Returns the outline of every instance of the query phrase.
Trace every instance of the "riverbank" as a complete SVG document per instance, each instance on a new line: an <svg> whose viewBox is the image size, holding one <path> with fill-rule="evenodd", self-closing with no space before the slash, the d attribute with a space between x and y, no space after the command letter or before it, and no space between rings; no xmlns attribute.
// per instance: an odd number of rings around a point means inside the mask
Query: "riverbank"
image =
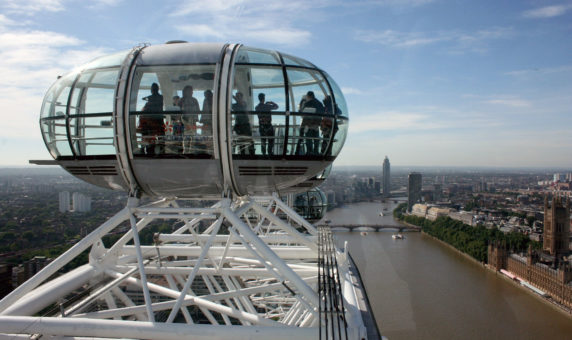
<svg viewBox="0 0 572 340"><path fill-rule="evenodd" d="M461 251L448 243L437 238L421 230L421 234L431 239L456 252L456 253L478 265L485 267L487 266L486 264L480 261L479 261L468 254L464 252Z"/></svg>
<svg viewBox="0 0 572 340"><path fill-rule="evenodd" d="M514 285L525 291L532 296L567 316L568 318L572 319L572 309L568 308L549 297L543 297L501 273L491 266L483 262L477 260L471 256L459 250L446 242L443 241L422 231L421 234L431 239L452 250L463 257L476 264L493 273L497 276L500 276L501 278L510 282Z"/></svg>
<svg viewBox="0 0 572 340"><path fill-rule="evenodd" d="M572 333L572 323L569 316L564 314L542 300L511 284L506 283L482 268L483 264L476 261L466 261L465 258L418 232L404 233L406 240L393 240L394 231L370 232L364 237L361 233L340 231L335 233L336 242L341 248L346 242L359 270L381 333L389 339L396 340L435 339L461 339L470 340L493 339L515 340L530 339L568 339ZM329 211L326 217L339 224L382 224L408 228L407 224L400 223L391 216L378 216L385 207L390 211L397 205L392 202L382 205L375 203L360 203Z"/></svg>

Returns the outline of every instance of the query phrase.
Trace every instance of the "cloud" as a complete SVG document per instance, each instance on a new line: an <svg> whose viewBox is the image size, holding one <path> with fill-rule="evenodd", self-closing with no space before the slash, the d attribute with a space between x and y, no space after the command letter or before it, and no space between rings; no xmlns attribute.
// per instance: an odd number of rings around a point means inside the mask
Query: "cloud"
<svg viewBox="0 0 572 340"><path fill-rule="evenodd" d="M124 0L90 0L85 4L88 9L97 10L108 9L106 8L118 6Z"/></svg>
<svg viewBox="0 0 572 340"><path fill-rule="evenodd" d="M192 24L188 25L177 25L173 27L185 34L201 39L212 38L240 41L249 40L280 45L293 46L306 45L312 40L312 32L307 28L331 17L334 8L342 9L343 11L383 6L388 7L414 7L433 2L433 0L376 0L356 1L349 3L339 0L316 0L312 1L302 0L190 0L180 2L172 15L177 17L188 16Z"/></svg>
<svg viewBox="0 0 572 340"><path fill-rule="evenodd" d="M514 107L518 108L529 107L531 106L531 103L525 100L519 99L493 99L485 101L485 103L499 105Z"/></svg>
<svg viewBox="0 0 572 340"><path fill-rule="evenodd" d="M346 87L342 87L344 88L341 88L343 94L346 95L353 94L358 95L363 94L365 93L361 90L356 88Z"/></svg>
<svg viewBox="0 0 572 340"><path fill-rule="evenodd" d="M70 2L72 0L2 0L0 3L0 8L5 9L7 13L21 15L32 16L44 12L59 12L67 10L63 3ZM81 2L89 9L98 9L110 7L117 5L124 0L89 0ZM0 25L1 23L1 17L0 19Z"/></svg>
<svg viewBox="0 0 572 340"><path fill-rule="evenodd" d="M461 97L475 100L470 104L474 107L479 104L487 104L498 105L507 107L520 108L529 108L534 106L533 102L521 98L517 95L483 95L469 94L465 94ZM481 108L484 110L490 115L490 112L485 108Z"/></svg>
<svg viewBox="0 0 572 340"><path fill-rule="evenodd" d="M441 43L451 49L451 51L463 51L468 50L476 52L481 52L486 50L485 45L487 41L508 38L513 35L513 29L504 27L495 27L473 32L449 31L427 32L400 32L392 30L377 31L375 30L356 30L354 34L354 38L360 41L382 45L392 48L410 48Z"/></svg>
<svg viewBox="0 0 572 340"><path fill-rule="evenodd" d="M567 12L572 9L572 5L553 5L551 6L547 6L534 9L523 12L522 16L526 18L539 19L546 18L550 18L563 15Z"/></svg>
<svg viewBox="0 0 572 340"><path fill-rule="evenodd" d="M383 5L395 7L414 7L434 2L434 0L378 0L373 2L373 3Z"/></svg>
<svg viewBox="0 0 572 340"><path fill-rule="evenodd" d="M2 14L0 14L0 28L11 25L16 25L16 23L15 21L10 19L4 15Z"/></svg>
<svg viewBox="0 0 572 340"><path fill-rule="evenodd" d="M64 0L3 0L0 7L5 9L8 13L13 13L31 15L35 14L39 12L56 12L65 10L63 4Z"/></svg>
<svg viewBox="0 0 572 340"><path fill-rule="evenodd" d="M372 131L403 130L433 130L447 127L447 124L434 120L431 115L427 114L411 112L391 111L387 111L369 115L362 115L352 116L350 127L350 133L358 133Z"/></svg>
<svg viewBox="0 0 572 340"><path fill-rule="evenodd" d="M540 75L544 75L557 73L570 72L572 71L572 65L563 65L561 66L545 68L538 68L518 70L506 72L503 74L510 76L515 76L519 77L521 76Z"/></svg>
<svg viewBox="0 0 572 340"><path fill-rule="evenodd" d="M409 47L432 44L440 41L451 40L451 38L443 35L439 36L428 37L425 33L411 32L399 32L391 30L380 31L364 30L359 30L355 32L355 38L363 42L374 43L396 48Z"/></svg>
<svg viewBox="0 0 572 340"><path fill-rule="evenodd" d="M1 134L3 138L14 138L33 134L32 138L42 140L37 128L42 99L49 86L56 80L58 75L62 75L106 52L102 49L85 46L85 42L73 36L49 31L31 30L2 16L0 20L5 25L0 25L0 72L0 87L4 90L0 91L0 100L3 110L3 121Z"/></svg>
<svg viewBox="0 0 572 340"><path fill-rule="evenodd" d="M298 0L287 1L275 0L255 0L251 1L239 0L231 0L227 1L217 0L207 1L203 0L184 1L174 11L172 16L179 17L189 17L193 23L188 25L175 25L175 29L187 35L203 40L214 38L224 40L245 41L245 40L291 46L296 45L304 45L310 42L312 35L310 31L304 28L307 22L315 23L326 15L320 12L328 6L337 6L326 1L314 1L310 2Z"/></svg>
<svg viewBox="0 0 572 340"><path fill-rule="evenodd" d="M233 40L251 40L277 43L283 45L294 45L299 43L303 44L309 41L311 36L310 32L302 30L298 30L290 28L260 29L245 28L241 31L240 36L234 32L228 31L224 29L220 29L204 24L199 24L197 25L186 25L178 27L178 30L185 34L193 36L199 36L203 38L214 38L222 40L226 39Z"/></svg>

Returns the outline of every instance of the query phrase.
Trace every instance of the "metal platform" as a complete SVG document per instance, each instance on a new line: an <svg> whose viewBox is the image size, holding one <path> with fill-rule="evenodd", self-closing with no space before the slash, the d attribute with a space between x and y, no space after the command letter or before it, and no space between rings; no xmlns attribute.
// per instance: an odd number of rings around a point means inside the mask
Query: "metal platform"
<svg viewBox="0 0 572 340"><path fill-rule="evenodd" d="M163 199L142 206L137 198L129 198L127 206L10 294L0 301L0 338L26 338L43 336L41 339L104 338L175 339L187 338L200 339L293 339L367 339L367 333L359 310L347 254L335 247L329 229L317 229L298 215L276 196L234 199L224 198L208 207L191 207L189 201ZM171 225L171 232L154 234L152 244L141 244L140 233L158 223ZM85 251L89 251L89 263L65 273L63 267ZM114 244L104 244L103 236L121 231L125 233Z"/></svg>

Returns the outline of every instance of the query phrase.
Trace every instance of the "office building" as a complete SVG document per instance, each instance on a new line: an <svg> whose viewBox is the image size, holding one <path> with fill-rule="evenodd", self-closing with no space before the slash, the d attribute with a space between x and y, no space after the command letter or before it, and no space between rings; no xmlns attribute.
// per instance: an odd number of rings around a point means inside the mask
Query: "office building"
<svg viewBox="0 0 572 340"><path fill-rule="evenodd" d="M87 212L91 211L91 198L88 197L80 193L76 192L74 192L72 197L73 203L73 208L75 212Z"/></svg>
<svg viewBox="0 0 572 340"><path fill-rule="evenodd" d="M388 157L386 156L383 162L383 197L388 199L391 195L391 191L390 184L391 184L390 177L390 163Z"/></svg>
<svg viewBox="0 0 572 340"><path fill-rule="evenodd" d="M407 209L410 213L414 204L421 202L422 174L415 172L413 172L408 175L408 205Z"/></svg>
<svg viewBox="0 0 572 340"><path fill-rule="evenodd" d="M70 194L68 191L64 191L59 193L59 211L63 213L66 212L70 211Z"/></svg>

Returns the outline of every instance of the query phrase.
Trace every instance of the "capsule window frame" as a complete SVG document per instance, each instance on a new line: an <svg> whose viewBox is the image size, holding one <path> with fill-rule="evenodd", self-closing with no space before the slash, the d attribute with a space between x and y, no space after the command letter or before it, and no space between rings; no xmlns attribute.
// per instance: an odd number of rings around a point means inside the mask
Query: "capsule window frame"
<svg viewBox="0 0 572 340"><path fill-rule="evenodd" d="M117 151L115 144L114 118L115 97L118 78L121 70L119 66L113 66L94 69L88 69L81 72L76 79L73 86L68 103L67 122L69 133L69 138L74 156L85 157L97 157L102 156L107 157L115 155ZM103 101L109 100L109 108L112 111L103 111L85 112L89 100L91 104L90 89L103 89L111 91ZM111 73L115 71L114 80L107 84L96 83L97 77L103 73ZM99 120L100 124L87 124L88 120L101 117L109 117L109 120ZM95 132L99 130L107 130L103 135ZM85 75L88 79L84 82L80 82ZM78 97L75 98L76 91L80 91ZM100 149L100 151L93 152L93 148ZM74 113L69 112L73 109L78 111ZM83 133L78 133L83 128ZM89 137L88 134L95 134ZM81 121L81 124L76 122Z"/></svg>
<svg viewBox="0 0 572 340"><path fill-rule="evenodd" d="M200 149L193 152L186 152L184 146L188 144L191 149L191 143L196 135L185 130L182 140L175 140L169 137L172 116L182 115L181 110L172 105L173 92L182 99L184 86L179 89L172 85L177 82L167 76L182 71L186 68L203 68L207 72L197 73L200 77L206 74L212 74L212 79L203 79L203 81L211 82L211 87L198 87L194 84L187 84L193 86L193 96L199 104L199 111L191 114L197 116L197 120L201 124L203 119L204 91L208 89L213 93L213 110L215 106L215 102L218 95L217 74L218 63L186 63L184 64L160 65L136 65L133 69L129 82L130 86L128 97L129 109L127 113L129 130L127 141L130 145L131 154L134 158L205 159L215 159L214 139L215 135L215 112L211 111L211 121L210 134L205 134L202 141L197 139L197 143L206 145L205 149ZM158 143L163 149L153 154L145 154L140 147L143 143L143 136L138 136L137 126L141 117L146 116L162 116L165 131L165 135L161 135L162 140ZM143 98L151 92L143 93L142 89L150 91L151 84L141 87L141 82L145 74L153 74L159 86L159 92L163 97L163 109L160 114L145 112L139 105ZM173 144L175 148L165 149L166 144ZM189 80L180 78L180 82ZM167 82L169 86L164 87ZM199 121L198 116L202 116ZM170 93L165 95L166 91Z"/></svg>

